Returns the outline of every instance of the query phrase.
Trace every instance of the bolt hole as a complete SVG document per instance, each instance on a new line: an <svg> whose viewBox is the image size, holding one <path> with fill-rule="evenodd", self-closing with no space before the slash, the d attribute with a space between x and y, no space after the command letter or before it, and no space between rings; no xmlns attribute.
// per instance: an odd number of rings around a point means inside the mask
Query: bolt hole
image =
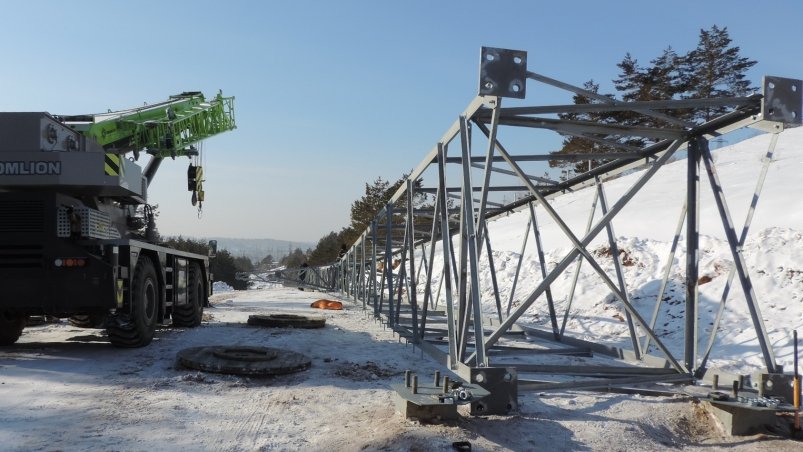
<svg viewBox="0 0 803 452"><path fill-rule="evenodd" d="M520 92L521 88L519 84L514 84L511 86L511 90L516 93Z"/></svg>
<svg viewBox="0 0 803 452"><path fill-rule="evenodd" d="M774 116L774 109L769 109L768 113L770 117L771 116Z"/></svg>
<svg viewBox="0 0 803 452"><path fill-rule="evenodd" d="M494 85L492 82L489 81L485 83L484 86L487 90L489 90L493 89Z"/></svg>
<svg viewBox="0 0 803 452"><path fill-rule="evenodd" d="M485 408L483 404L479 403L476 406L476 411L481 412L485 410Z"/></svg>
<svg viewBox="0 0 803 452"><path fill-rule="evenodd" d="M475 376L474 378L477 383L483 383L485 380L485 378L484 374L480 373L476 375Z"/></svg>
<svg viewBox="0 0 803 452"><path fill-rule="evenodd" d="M495 56L492 54L486 54L486 60L489 61L493 61L495 60Z"/></svg>
<svg viewBox="0 0 803 452"><path fill-rule="evenodd" d="M770 89L774 89L775 87L775 86L774 82L769 82L768 84L768 88Z"/></svg>
<svg viewBox="0 0 803 452"><path fill-rule="evenodd" d="M523 60L521 57L517 56L516 55L513 59L514 63L518 65L521 64L522 64Z"/></svg>
<svg viewBox="0 0 803 452"><path fill-rule="evenodd" d="M791 85L791 88L792 92L796 92L797 90L797 86L795 85Z"/></svg>

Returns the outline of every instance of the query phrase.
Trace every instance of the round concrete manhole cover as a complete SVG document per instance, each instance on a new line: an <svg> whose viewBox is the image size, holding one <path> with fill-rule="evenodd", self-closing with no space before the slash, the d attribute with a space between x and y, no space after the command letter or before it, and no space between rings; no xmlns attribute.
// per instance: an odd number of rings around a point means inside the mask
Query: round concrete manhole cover
<svg viewBox="0 0 803 452"><path fill-rule="evenodd" d="M316 328L323 328L326 322L325 318L312 316L289 314L262 314L260 315L250 315L247 322L250 325L255 326L305 328L309 329Z"/></svg>
<svg viewBox="0 0 803 452"><path fill-rule="evenodd" d="M285 350L263 347L235 346L208 346L187 348L178 352L177 357L178 364L187 368L216 373L256 376L266 376L287 374L305 370L311 366L311 360L303 354Z"/></svg>

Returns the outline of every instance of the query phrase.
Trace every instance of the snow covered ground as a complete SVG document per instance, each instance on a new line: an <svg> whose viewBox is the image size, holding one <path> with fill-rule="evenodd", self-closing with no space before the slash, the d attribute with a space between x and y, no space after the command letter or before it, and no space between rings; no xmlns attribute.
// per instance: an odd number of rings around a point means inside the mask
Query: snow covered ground
<svg viewBox="0 0 803 452"><path fill-rule="evenodd" d="M707 419L688 400L571 392L519 395L519 411L511 416L470 417L452 423L429 425L407 420L395 411L390 383L401 382L405 368L430 376L438 365L364 314L361 305L346 301L345 311L313 311L308 304L319 298L334 298L338 295L275 287L240 292L218 287L201 327L193 329L161 328L151 346L127 351L110 346L101 330L74 328L65 322L28 327L16 345L0 349L0 450L450 450L454 441L470 441L476 450L664 450L668 448L699 450L800 450L800 443L769 438L725 438L709 427ZM803 327L803 183L803 128L783 132L744 251L768 332L780 364L791 370L791 331ZM628 291L640 312L650 313L682 203L686 162L681 161L664 168L614 223L618 243L630 262L625 268ZM203 345L245 345L277 347L305 354L313 361L309 371L266 379L222 375L177 368L174 359L180 349ZM567 330L572 335L626 345L627 329L619 318L624 312L585 265ZM732 260L710 196L703 190L701 213L701 274L711 279L701 286L701 344L714 313ZM765 135L714 153L735 223L741 228L769 139ZM737 285L721 328L725 331L714 354L715 364L741 371L751 371L761 366L759 350ZM513 214L490 225L498 280L504 294L510 290L528 215ZM681 357L684 243L681 239L665 306L656 328L671 350ZM324 315L328 325L322 330L274 329L246 326L248 315L280 311ZM553 203L566 220L582 229L589 213L592 193L588 190L560 197ZM543 211L537 211L549 265L554 265L568 251L568 243ZM530 240L513 305L541 280L534 248ZM638 175L632 174L604 185L611 204ZM565 298L572 277L567 273L552 286L559 308ZM546 320L544 303L537 302L523 320L544 326ZM614 272L601 239L590 247L611 276ZM485 312L493 313L495 304L487 291L483 294ZM489 287L490 274L484 267L482 287Z"/></svg>
<svg viewBox="0 0 803 452"><path fill-rule="evenodd" d="M402 382L405 368L430 376L437 368L433 361L366 316L360 304L346 303L345 311L312 312L309 302L333 295L283 288L216 294L202 326L194 329L160 329L151 346L127 351L110 346L100 330L71 328L66 322L30 327L17 345L0 350L0 450L248 451L267 450L342 451L372 450L393 451L450 451L456 441L469 441L475 451L572 450L664 450L671 447L695 450L798 450L799 444L770 437L724 438L709 428L708 422L688 400L571 392L519 395L520 411L511 416L468 417L445 424L425 424L406 419L394 409L394 393L388 385ZM250 378L201 372L175 367L175 354L184 348L205 345L241 345L274 347L302 353L312 360L311 368L300 373L270 378ZM291 312L326 316L327 327L315 330L250 327L245 324L249 314Z"/></svg>

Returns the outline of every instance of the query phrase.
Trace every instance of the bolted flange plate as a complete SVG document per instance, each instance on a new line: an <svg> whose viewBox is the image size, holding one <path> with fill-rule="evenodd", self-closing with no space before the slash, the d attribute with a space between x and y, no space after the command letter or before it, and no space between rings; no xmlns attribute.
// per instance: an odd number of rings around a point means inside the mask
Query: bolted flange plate
<svg viewBox="0 0 803 452"><path fill-rule="evenodd" d="M479 95L484 95L523 99L526 97L527 53L523 51L486 47L482 47L481 52L479 86Z"/></svg>
<svg viewBox="0 0 803 452"><path fill-rule="evenodd" d="M323 328L325 325L325 318L312 316L289 314L261 314L249 316L247 323L254 326L281 327L305 328L309 329L316 328Z"/></svg>
<svg viewBox="0 0 803 452"><path fill-rule="evenodd" d="M803 119L803 81L794 79L770 76L765 76L763 80L764 96L762 99L762 113L764 120L779 122L786 124L800 124Z"/></svg>
<svg viewBox="0 0 803 452"><path fill-rule="evenodd" d="M290 351L272 348L262 347L232 346L209 346L207 347L193 347L179 351L177 355L177 364L184 367L209 372L240 375L259 376L279 375L303 371L310 367L311 363L310 359L302 354Z"/></svg>

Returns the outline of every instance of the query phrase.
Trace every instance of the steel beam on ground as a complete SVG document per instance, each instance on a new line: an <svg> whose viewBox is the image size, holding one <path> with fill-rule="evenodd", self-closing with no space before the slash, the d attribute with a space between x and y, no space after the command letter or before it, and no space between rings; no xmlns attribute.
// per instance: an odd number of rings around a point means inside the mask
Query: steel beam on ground
<svg viewBox="0 0 803 452"><path fill-rule="evenodd" d="M683 374L676 374L674 375L647 376L641 377L619 378L609 379L599 379L591 381L550 383L531 383L525 380L519 379L518 384L519 391L534 391L538 392L554 390L589 389L614 386L660 383L673 383L692 382L692 376Z"/></svg>

